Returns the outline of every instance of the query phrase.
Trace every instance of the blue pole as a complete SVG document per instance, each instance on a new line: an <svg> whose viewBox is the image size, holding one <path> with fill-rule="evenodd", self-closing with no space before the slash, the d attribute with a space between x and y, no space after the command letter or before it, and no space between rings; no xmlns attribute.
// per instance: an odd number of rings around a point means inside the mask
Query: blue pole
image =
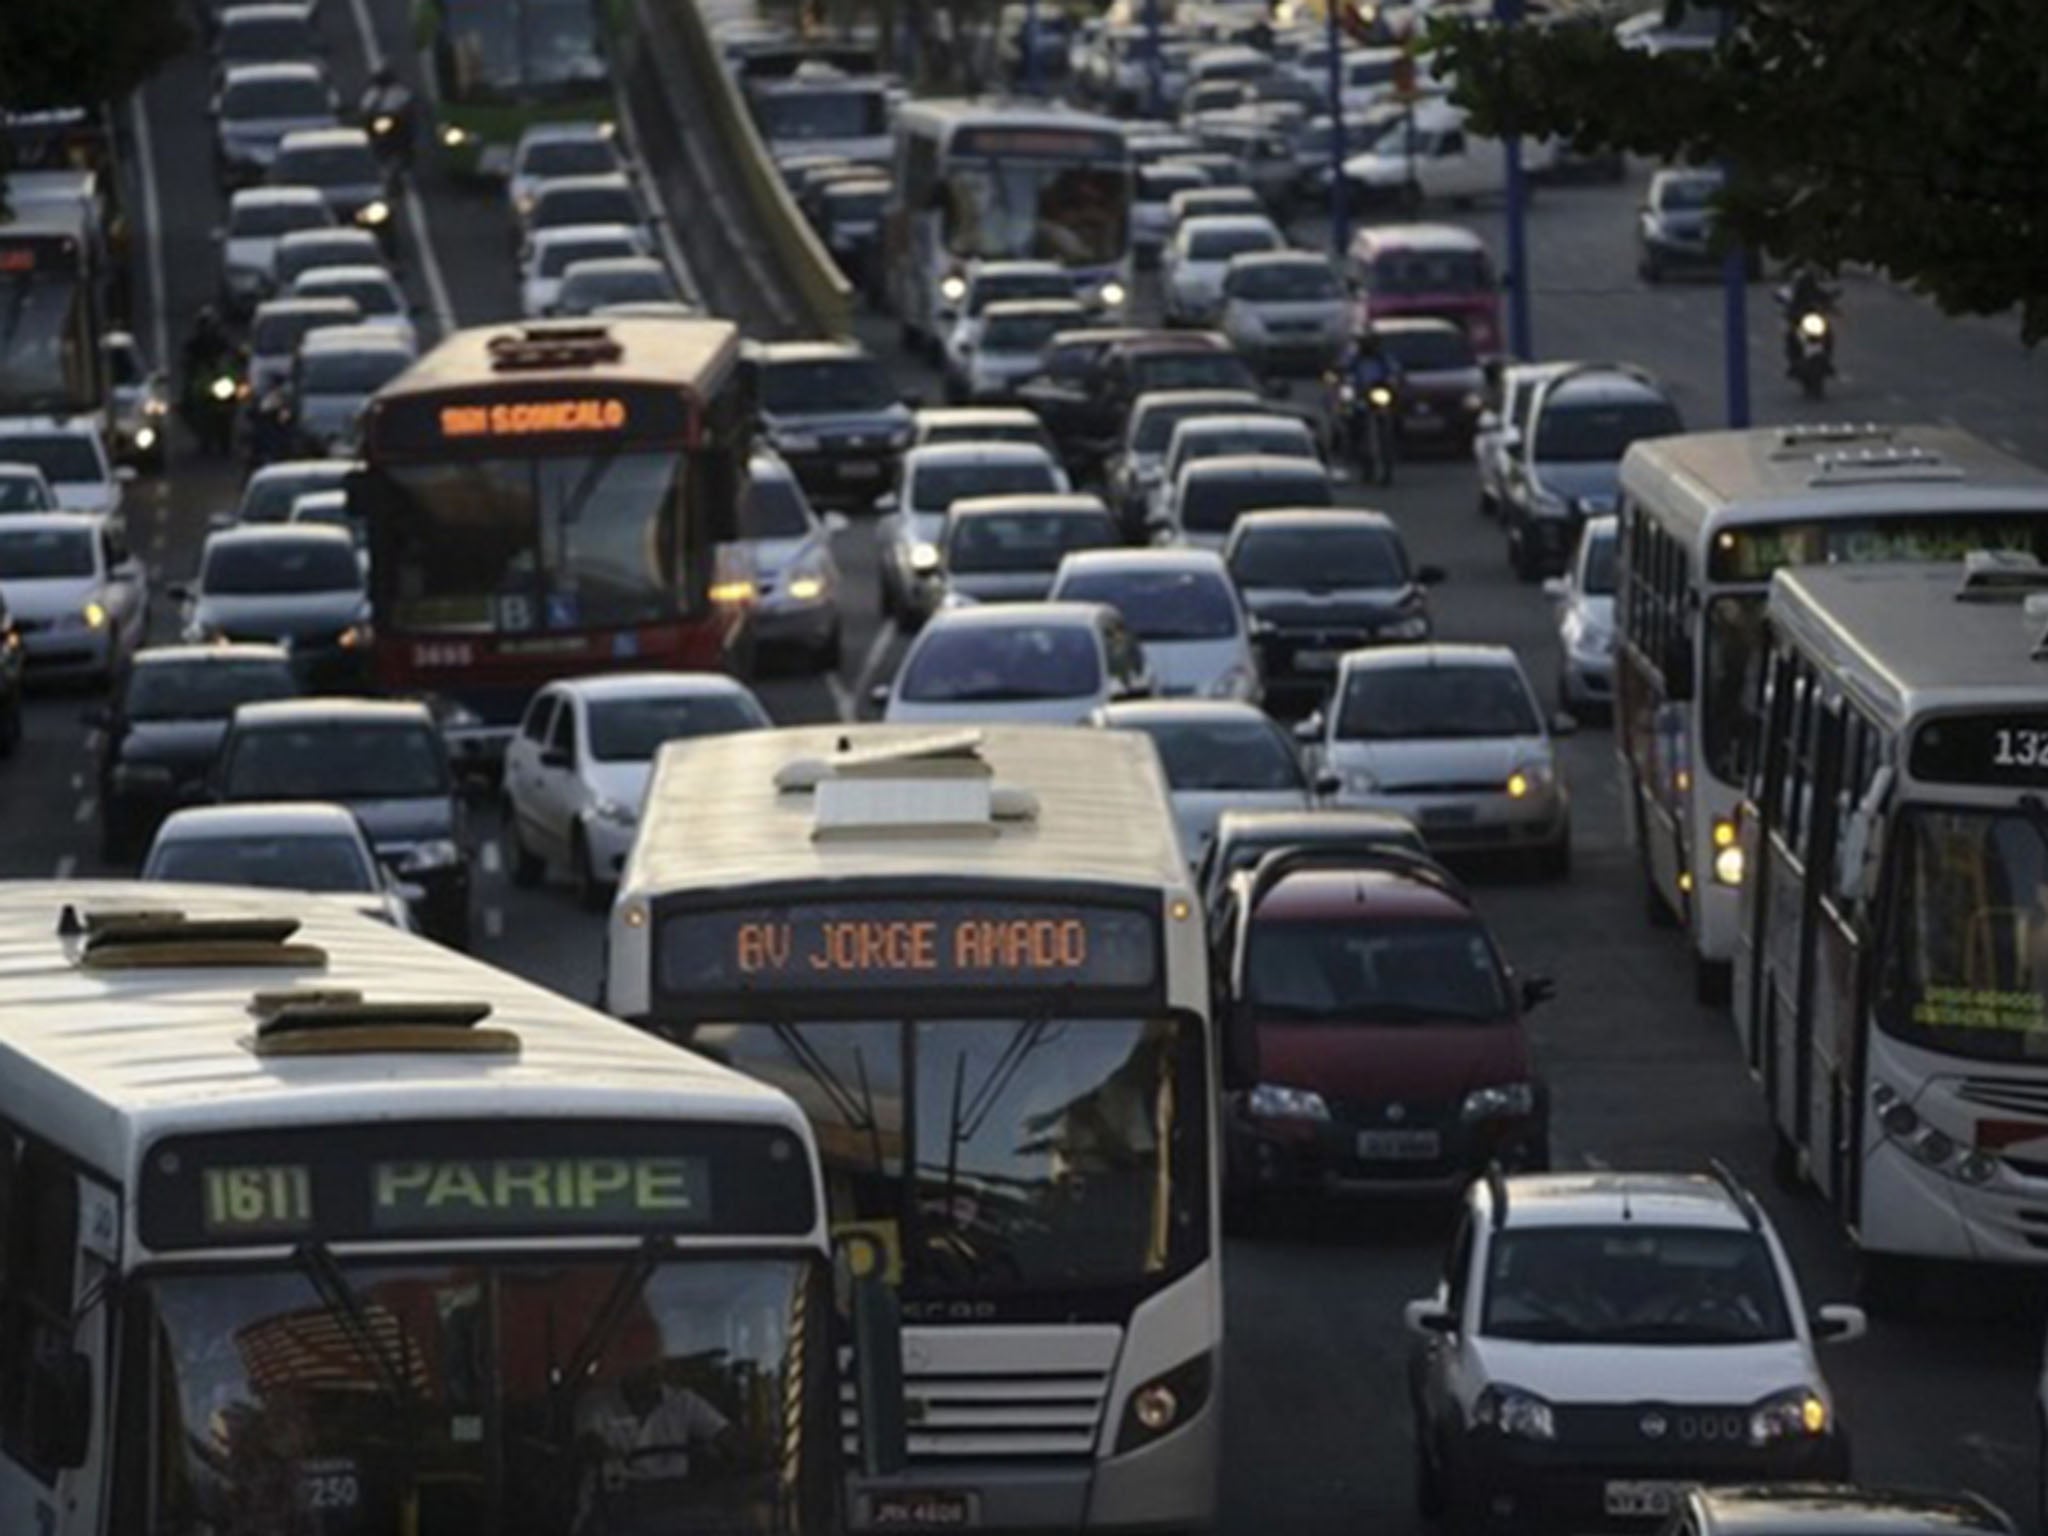
<svg viewBox="0 0 2048 1536"><path fill-rule="evenodd" d="M1510 310L1510 351L1518 360L1533 360L1526 226L1526 189L1520 135L1509 131L1503 141L1507 235L1507 255ZM1495 0L1495 18L1501 26L1515 26L1522 20L1523 0Z"/></svg>
<svg viewBox="0 0 2048 1536"><path fill-rule="evenodd" d="M1331 161L1330 216L1333 254L1341 262L1348 251L1348 191L1344 177L1345 135L1342 96L1342 55L1339 7L1346 0L1324 0L1327 22L1329 112L1332 126L1330 157Z"/></svg>
<svg viewBox="0 0 2048 1536"><path fill-rule="evenodd" d="M1147 69L1149 97L1147 115L1155 120L1164 117L1163 87L1163 63L1161 29L1160 0L1146 0L1144 12L1148 39Z"/></svg>
<svg viewBox="0 0 2048 1536"><path fill-rule="evenodd" d="M1034 96L1039 94L1038 23L1038 0L1026 0L1026 9L1024 33L1024 87L1026 94Z"/></svg>
<svg viewBox="0 0 2048 1536"><path fill-rule="evenodd" d="M1746 429L1751 423L1747 321L1748 259L1742 247L1732 244L1723 255L1723 274L1724 369L1727 423L1731 429ZM1724 42L1731 33L1735 17L1733 6L1722 10L1719 31ZM1723 163L1724 186L1732 182L1733 168Z"/></svg>

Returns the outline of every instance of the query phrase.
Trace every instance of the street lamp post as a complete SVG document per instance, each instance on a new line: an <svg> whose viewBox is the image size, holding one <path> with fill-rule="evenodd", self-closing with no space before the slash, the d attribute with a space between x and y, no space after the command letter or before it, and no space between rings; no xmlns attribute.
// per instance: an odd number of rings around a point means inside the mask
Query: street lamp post
<svg viewBox="0 0 2048 1536"><path fill-rule="evenodd" d="M1147 39L1148 116L1157 119L1164 117L1163 90L1163 61L1161 31L1160 0L1145 0L1145 17Z"/></svg>
<svg viewBox="0 0 2048 1536"><path fill-rule="evenodd" d="M1507 256L1510 309L1510 350L1516 358L1526 361L1533 357L1530 289L1527 268L1526 189L1521 138L1511 118L1503 138L1507 239ZM1495 0L1495 19L1503 27L1517 27L1523 18L1523 0Z"/></svg>
<svg viewBox="0 0 2048 1536"><path fill-rule="evenodd" d="M1342 31L1339 20L1340 8L1347 0L1324 0L1327 23L1329 113L1331 121L1330 161L1331 165L1330 216L1333 252L1341 262L1349 246L1348 214L1349 195L1344 173L1345 131L1342 95Z"/></svg>

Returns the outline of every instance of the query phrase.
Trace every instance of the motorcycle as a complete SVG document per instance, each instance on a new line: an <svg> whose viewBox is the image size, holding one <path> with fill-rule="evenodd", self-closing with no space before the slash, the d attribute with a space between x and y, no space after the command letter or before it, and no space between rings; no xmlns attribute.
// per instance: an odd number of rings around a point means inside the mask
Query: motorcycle
<svg viewBox="0 0 2048 1536"><path fill-rule="evenodd" d="M1392 484L1395 458L1394 389L1387 383L1373 383L1361 393L1354 382L1344 378L1337 385L1337 418L1343 431L1340 446L1355 468L1361 483L1385 486Z"/></svg>
<svg viewBox="0 0 2048 1536"><path fill-rule="evenodd" d="M1833 325L1824 305L1809 302L1794 306L1788 296L1780 300L1786 312L1785 344L1788 375L1800 385L1806 398L1817 401L1823 397L1827 379L1834 373L1833 356L1834 334Z"/></svg>
<svg viewBox="0 0 2048 1536"><path fill-rule="evenodd" d="M232 448L236 420L249 388L236 361L229 359L198 372L187 380L182 411L186 424L198 440L202 452L215 457L226 457Z"/></svg>
<svg viewBox="0 0 2048 1536"><path fill-rule="evenodd" d="M395 98L367 104L363 109L363 123L378 161L388 171L408 172L412 169L414 136L413 129L414 106L409 93Z"/></svg>

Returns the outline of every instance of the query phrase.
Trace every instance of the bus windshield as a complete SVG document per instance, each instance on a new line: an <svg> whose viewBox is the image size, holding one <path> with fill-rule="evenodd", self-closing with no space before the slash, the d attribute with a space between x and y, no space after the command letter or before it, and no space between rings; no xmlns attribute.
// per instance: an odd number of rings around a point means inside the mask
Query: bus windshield
<svg viewBox="0 0 2048 1536"><path fill-rule="evenodd" d="M1900 1040L1952 1056L1973 1060L2032 1061L2048 1060L2048 823L2019 809L1914 808L1907 810L1897 840L1877 1016L1881 1028Z"/></svg>
<svg viewBox="0 0 2048 1536"><path fill-rule="evenodd" d="M1130 177L1123 167L1020 158L991 161L960 161L946 173L946 248L951 255L989 259L1032 258L1054 260L1070 266L1104 266L1120 261L1126 253Z"/></svg>
<svg viewBox="0 0 2048 1536"><path fill-rule="evenodd" d="M906 1297L991 1296L1005 1291L1120 1287L1164 1277L1199 1259L1206 1224L1203 1033L1192 1020L1066 1017L711 1025L693 1033L691 1046L791 1093L817 1132L835 1226L856 1222L886 1228L901 1259Z"/></svg>
<svg viewBox="0 0 2048 1536"><path fill-rule="evenodd" d="M415 1531L421 1536L598 1536L658 1529L690 1536L788 1536L817 1528L810 1489L786 1474L817 1415L791 1413L792 1402L818 1403L824 1372L806 1380L804 1334L825 1324L807 1266L791 1258L648 1262L553 1255L512 1260L307 1261L273 1268L159 1277L139 1287L155 1388L147 1394L148 1438L126 1442L134 1485L154 1501L143 1524L156 1531Z"/></svg>
<svg viewBox="0 0 2048 1536"><path fill-rule="evenodd" d="M388 531L388 549L380 547L375 568L380 623L397 629L523 633L626 626L670 620L693 609L691 581L682 578L679 529L688 501L688 457L649 451L378 466L369 476L373 523Z"/></svg>
<svg viewBox="0 0 2048 1536"><path fill-rule="evenodd" d="M443 78L456 100L474 101L529 95L569 94L602 82L606 75L593 0L446 0L438 49Z"/></svg>
<svg viewBox="0 0 2048 1536"><path fill-rule="evenodd" d="M86 289L78 274L55 266L47 259L27 271L10 271L0 263L0 415L68 414L97 408L92 358L95 341Z"/></svg>

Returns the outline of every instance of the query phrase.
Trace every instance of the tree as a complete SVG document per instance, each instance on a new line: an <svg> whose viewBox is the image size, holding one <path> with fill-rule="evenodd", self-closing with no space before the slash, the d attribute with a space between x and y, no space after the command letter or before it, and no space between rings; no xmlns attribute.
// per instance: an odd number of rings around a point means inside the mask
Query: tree
<svg viewBox="0 0 2048 1536"><path fill-rule="evenodd" d="M188 36L174 0L5 0L0 5L0 110L13 112L120 102L184 47Z"/></svg>
<svg viewBox="0 0 2048 1536"><path fill-rule="evenodd" d="M1731 236L1780 258L1833 270L1850 261L1871 265L1924 292L1951 313L1998 313L2017 306L2026 342L2048 337L2048 172L2038 148L2048 141L2048 103L2042 60L2048 58L2048 7L2039 0L1727 0L1729 29L1715 49L1651 54L1622 47L1604 25L1500 27L1464 18L1440 22L1431 33L1457 78L1454 94L1483 131L1562 137L1585 151L1621 149L1674 161L1725 163L1731 173L1722 209Z"/></svg>

